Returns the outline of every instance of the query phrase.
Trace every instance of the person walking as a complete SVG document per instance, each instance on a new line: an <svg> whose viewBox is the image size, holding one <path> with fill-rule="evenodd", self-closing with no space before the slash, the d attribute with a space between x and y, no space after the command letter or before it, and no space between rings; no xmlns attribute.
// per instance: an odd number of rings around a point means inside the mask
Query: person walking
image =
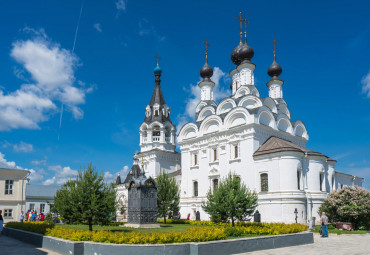
<svg viewBox="0 0 370 255"><path fill-rule="evenodd" d="M20 222L23 223L24 219L25 216L23 211L21 211L20 218Z"/></svg>
<svg viewBox="0 0 370 255"><path fill-rule="evenodd" d="M35 222L36 217L37 213L36 211L33 211L31 215L32 215L31 220L31 222Z"/></svg>
<svg viewBox="0 0 370 255"><path fill-rule="evenodd" d="M1 236L3 229L3 223L2 210L0 210L0 236Z"/></svg>
<svg viewBox="0 0 370 255"><path fill-rule="evenodd" d="M325 213L326 212L322 212L321 220L320 220L322 231L322 237L328 237L328 218Z"/></svg>

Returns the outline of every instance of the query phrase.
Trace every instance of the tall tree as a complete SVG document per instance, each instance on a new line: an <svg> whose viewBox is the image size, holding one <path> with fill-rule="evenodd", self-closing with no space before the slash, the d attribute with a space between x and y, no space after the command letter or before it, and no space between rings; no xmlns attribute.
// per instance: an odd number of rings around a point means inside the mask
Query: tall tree
<svg viewBox="0 0 370 255"><path fill-rule="evenodd" d="M116 210L116 192L112 184L105 184L102 173L98 173L97 169L90 163L86 170L80 170L75 180L71 180L64 184L61 189L57 191L54 203L59 214L69 223L78 223L83 222L89 224L89 229L91 232L93 223L99 223L103 225L107 224L111 219Z"/></svg>
<svg viewBox="0 0 370 255"><path fill-rule="evenodd" d="M169 176L165 171L162 171L160 175L156 178L158 188L157 193L157 201L158 215L164 218L164 223L166 223L166 219L170 214L175 215L179 212L179 198L180 200L179 192L179 188L174 178Z"/></svg>
<svg viewBox="0 0 370 255"><path fill-rule="evenodd" d="M255 191L250 191L240 180L237 176L230 174L220 182L218 188L213 191L213 194L210 189L207 194L207 199L203 202L202 207L211 217L212 221L220 221L225 222L231 220L233 227L235 224L235 220L242 221L249 221L252 214L257 206L257 201L258 197Z"/></svg>

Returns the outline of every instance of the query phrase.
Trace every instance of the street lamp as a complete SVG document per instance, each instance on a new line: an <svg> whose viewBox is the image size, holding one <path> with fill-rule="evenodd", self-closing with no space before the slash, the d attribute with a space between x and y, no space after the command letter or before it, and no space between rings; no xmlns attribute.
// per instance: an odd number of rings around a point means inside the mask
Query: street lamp
<svg viewBox="0 0 370 255"><path fill-rule="evenodd" d="M296 207L294 212L295 216L295 220L297 224L298 215L298 211Z"/></svg>

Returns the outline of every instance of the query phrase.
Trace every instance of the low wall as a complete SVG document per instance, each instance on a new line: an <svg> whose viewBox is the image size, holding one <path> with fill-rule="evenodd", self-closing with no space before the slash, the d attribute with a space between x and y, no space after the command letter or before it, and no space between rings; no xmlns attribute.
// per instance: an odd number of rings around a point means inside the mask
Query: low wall
<svg viewBox="0 0 370 255"><path fill-rule="evenodd" d="M33 244L39 247L58 252L62 254L75 255L93 255L98 254L102 255L106 254L113 255L117 254L127 255L131 254L144 255L163 254L167 255L171 254L186 255L202 255L206 254L219 255L233 254L247 252L284 247L314 243L313 233L308 231L292 234L233 239L197 243L193 242L189 243L167 244L143 244L139 245L119 244L112 244L92 242L76 242L53 237L45 236L38 234L21 230L9 228L4 228L5 235L9 236L22 241Z"/></svg>

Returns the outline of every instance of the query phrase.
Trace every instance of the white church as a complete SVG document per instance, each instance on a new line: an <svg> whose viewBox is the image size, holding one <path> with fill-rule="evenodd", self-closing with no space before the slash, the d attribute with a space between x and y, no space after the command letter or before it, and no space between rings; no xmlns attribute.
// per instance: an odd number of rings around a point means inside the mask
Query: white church
<svg viewBox="0 0 370 255"><path fill-rule="evenodd" d="M213 94L214 82L212 82L213 69L209 66L206 53L206 62L199 72L203 79L198 85L201 91L201 100L196 108L196 121L184 125L179 132L177 140L181 153L176 152L176 127L170 119L171 108L165 103L160 84L162 71L158 64L154 70L155 78L155 88L150 102L145 108L145 118L140 127L140 152L134 155L134 162L141 162L146 175L156 178L163 169L176 179L180 187L180 211L183 219L190 213L193 220L198 211L202 220L209 220L209 216L201 207L208 191L216 189L220 181L230 173L237 175L248 188L258 193L258 205L257 210L261 213L261 222L277 222L294 223L296 218L299 223L307 223L313 217L319 218L317 211L320 205L331 191L347 186L362 186L364 179L335 171L336 160L317 152L307 149L305 145L310 137L302 120L291 120L291 113L283 96L283 80L279 77L283 68L276 62L275 49L272 63L267 72L271 79L266 83L270 96L261 99L259 89L255 86L254 71L256 67L252 60L255 51L247 44L246 34L241 31L239 45L231 52L231 59L235 66L230 72L232 94L216 103ZM117 199L121 205L127 205L127 194L126 181L117 176ZM125 217L117 212L119 221Z"/></svg>

